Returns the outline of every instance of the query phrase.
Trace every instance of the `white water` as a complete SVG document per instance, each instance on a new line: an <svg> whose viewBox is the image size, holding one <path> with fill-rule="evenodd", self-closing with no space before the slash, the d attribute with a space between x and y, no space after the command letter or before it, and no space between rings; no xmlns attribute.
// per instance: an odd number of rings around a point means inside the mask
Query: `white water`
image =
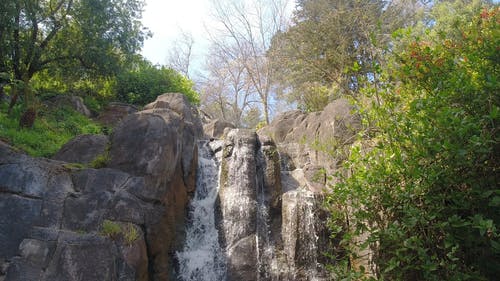
<svg viewBox="0 0 500 281"><path fill-rule="evenodd" d="M181 280L186 281L222 281L226 279L226 264L223 252L220 246L218 236L218 232L215 226L215 203L218 195L219 181L219 162L216 158L208 142L199 142L199 150L198 171L195 195L190 204L190 222L186 232L186 241L182 252L177 252L177 256L179 264L179 270L178 275Z"/></svg>

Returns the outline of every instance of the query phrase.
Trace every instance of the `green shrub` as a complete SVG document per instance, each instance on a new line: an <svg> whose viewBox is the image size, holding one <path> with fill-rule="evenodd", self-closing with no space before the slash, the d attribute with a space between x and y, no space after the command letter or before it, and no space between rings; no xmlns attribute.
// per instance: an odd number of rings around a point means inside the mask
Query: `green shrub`
<svg viewBox="0 0 500 281"><path fill-rule="evenodd" d="M385 280L495 280L500 274L500 192L498 188L499 168L499 134L498 127L500 119L499 82L500 11L498 7L483 10L473 18L454 16L453 26L443 26L439 20L426 36L413 37L411 32L398 33L396 38L402 45L401 52L394 56L391 64L380 75L384 80L383 87L363 89L365 94L380 102L364 108L365 124L369 125L366 135L371 135L370 146L365 139L353 148L346 166L350 173L340 184L334 186L329 198L333 211L333 234L344 239L345 251L335 271L344 273L345 277L356 274L350 263L360 249L374 249L378 278ZM345 217L349 217L349 226L340 227ZM357 240L361 236L367 237L364 241ZM349 211L344 205L349 201Z"/></svg>
<svg viewBox="0 0 500 281"><path fill-rule="evenodd" d="M164 93L175 92L185 94L189 101L194 104L199 104L199 94L193 90L194 83L192 81L170 68L153 66L148 62L144 61L138 65L136 69L124 72L117 76L115 90L118 100L131 104L142 105L155 101L156 97Z"/></svg>

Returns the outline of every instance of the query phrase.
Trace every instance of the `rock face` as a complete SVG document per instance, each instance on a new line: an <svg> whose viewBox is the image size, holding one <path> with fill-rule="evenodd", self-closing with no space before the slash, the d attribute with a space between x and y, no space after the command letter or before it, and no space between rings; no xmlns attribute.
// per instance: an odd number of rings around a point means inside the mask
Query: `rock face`
<svg viewBox="0 0 500 281"><path fill-rule="evenodd" d="M74 138L64 145L62 147L53 157L53 159L73 163L88 164L92 162L96 157L105 153L109 140L107 136L103 135L79 135Z"/></svg>
<svg viewBox="0 0 500 281"><path fill-rule="evenodd" d="M326 229L327 212L322 209L323 195L309 190L305 185L286 173L280 173L280 162L278 148L271 138L263 136L259 138L254 131L235 129L229 131L226 136L222 156L219 196L220 202L220 236L227 260L227 280L296 280L301 281L330 279L323 265L327 262L323 255L324 248L330 243Z"/></svg>
<svg viewBox="0 0 500 281"><path fill-rule="evenodd" d="M230 131L227 137L223 152L219 193L222 217L220 233L227 255L228 280L257 280L258 272L257 264L258 258L256 249L257 229L257 218L258 202L257 193L260 183L257 174L257 153L259 146L256 133L249 130L236 129Z"/></svg>
<svg viewBox="0 0 500 281"><path fill-rule="evenodd" d="M361 125L359 116L353 113L354 109L346 99L339 99L327 105L323 111L305 114L297 110L285 113L276 117L270 125L262 129L257 133L271 138L276 142L282 163L282 171L292 171L296 169L301 169L304 177L301 181L311 190L319 193L326 183L326 174L332 175L345 158L345 150L354 142L356 134L359 130Z"/></svg>
<svg viewBox="0 0 500 281"><path fill-rule="evenodd" d="M99 115L97 118L97 121L105 126L109 127L113 127L117 125L121 120L130 114L132 114L138 111L138 108L132 105L124 103L116 102L110 102L106 107Z"/></svg>
<svg viewBox="0 0 500 281"><path fill-rule="evenodd" d="M173 280L172 256L182 243L186 206L189 198L188 194L194 190L194 180L196 165L196 139L202 136L201 124L196 115L196 111L181 94L171 94L159 98L153 108L128 116L114 131L110 143L108 168L98 169L75 169L61 161L34 158L21 154L4 144L0 143L0 264L0 280L12 281L27 280ZM81 159L71 159L81 163L93 147L82 145ZM168 99L172 107L164 106L162 99Z"/></svg>
<svg viewBox="0 0 500 281"><path fill-rule="evenodd" d="M233 129L236 127L231 123L223 120L218 119L212 120L203 126L204 131L208 138L221 138L223 135L226 128Z"/></svg>
<svg viewBox="0 0 500 281"><path fill-rule="evenodd" d="M322 207L327 175L336 169L343 156L339 151L351 141L360 123L345 100L333 102L321 113L303 114L297 111L282 114L269 126L259 131L225 128L224 140L208 142L210 146L198 160L197 140L203 137L203 128L195 108L181 94L164 94L141 111L128 115L115 127L109 140L98 136L82 136L68 143L53 160L29 157L0 142L0 281L145 280L181 280L174 270L189 262L189 276L201 276L196 267L198 260L186 261L181 257L211 256L184 248L186 225L193 226L194 216L186 220L188 202L194 193L196 177L205 171L196 171L197 165L210 167L210 183L219 180L208 209L206 198L197 198L202 218L209 217L214 222L200 230L190 228L193 237L204 231L211 237L199 241L212 241L218 250L216 261L204 263L221 265L216 276L226 276L228 281L314 281L333 280L323 266L330 262L322 252L332 247L326 224L328 213ZM107 167L99 169L79 168L66 162L87 163L104 146L109 156ZM212 216L205 215L206 210L214 210ZM184 280L192 280L184 275Z"/></svg>
<svg viewBox="0 0 500 281"><path fill-rule="evenodd" d="M337 152L351 143L360 126L359 119L351 113L352 108L346 100L338 100L327 106L324 112L306 114L296 111L289 112L277 117L270 126L264 128L256 134L249 130L234 129L224 134L225 142L222 154L219 198L220 202L220 235L227 259L227 280L294 280L298 281L329 280L333 279L324 266L331 262L324 254L325 249L332 249L334 241L330 240L327 226L328 212L323 208L324 190L327 183L327 175L336 170L343 154Z"/></svg>

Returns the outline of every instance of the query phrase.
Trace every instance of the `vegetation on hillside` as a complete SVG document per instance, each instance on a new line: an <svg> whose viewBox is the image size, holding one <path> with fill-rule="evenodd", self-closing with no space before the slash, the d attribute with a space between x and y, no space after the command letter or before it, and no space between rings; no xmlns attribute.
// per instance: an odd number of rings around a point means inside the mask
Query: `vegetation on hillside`
<svg viewBox="0 0 500 281"><path fill-rule="evenodd" d="M32 128L19 128L19 119L22 113L22 105L15 105L10 115L7 112L7 104L0 105L0 139L33 156L40 157L49 157L55 154L59 148L76 135L85 134L98 134L102 132L101 126L83 115L67 107L63 107L54 109L44 108L38 111L39 117L35 121Z"/></svg>
<svg viewBox="0 0 500 281"><path fill-rule="evenodd" d="M150 34L140 21L144 5L144 0L114 0L92 1L53 0L43 1L28 0L24 1L9 0L0 2L0 129L0 136L9 143L35 156L49 156L71 137L83 133L99 132L98 126L91 121L65 108L50 108L45 106L45 101L57 95L77 95L82 97L89 108L96 115L109 101L121 101L141 106L153 101L157 96L166 92L179 92L185 94L192 103L199 103L198 93L193 90L193 82L172 69L153 65L138 54L144 41Z"/></svg>

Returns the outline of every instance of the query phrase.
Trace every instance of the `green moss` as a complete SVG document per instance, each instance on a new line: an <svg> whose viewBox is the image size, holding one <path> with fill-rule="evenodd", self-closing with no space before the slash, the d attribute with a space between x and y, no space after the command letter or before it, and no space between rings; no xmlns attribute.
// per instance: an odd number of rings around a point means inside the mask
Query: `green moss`
<svg viewBox="0 0 500 281"><path fill-rule="evenodd" d="M107 166L110 160L110 158L108 150L105 151L105 152L97 156L93 159L89 165L91 168L100 169L98 168L103 168Z"/></svg>
<svg viewBox="0 0 500 281"><path fill-rule="evenodd" d="M139 233L137 228L134 224L130 223L122 223L109 220L104 220L102 223L100 233L101 235L109 238L115 240L119 240L123 242L129 246L133 244L139 237Z"/></svg>
<svg viewBox="0 0 500 281"><path fill-rule="evenodd" d="M63 167L67 168L65 169L74 170L78 170L86 168L86 166L80 163L67 163L63 164Z"/></svg>

